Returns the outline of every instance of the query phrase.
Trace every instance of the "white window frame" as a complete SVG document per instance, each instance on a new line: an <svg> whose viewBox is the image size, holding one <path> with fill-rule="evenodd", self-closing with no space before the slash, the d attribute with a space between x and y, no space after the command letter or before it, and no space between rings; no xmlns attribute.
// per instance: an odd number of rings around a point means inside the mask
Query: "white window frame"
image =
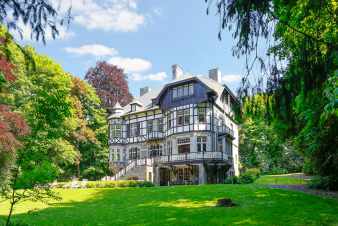
<svg viewBox="0 0 338 226"><path fill-rule="evenodd" d="M206 152L207 150L207 136L198 136L197 139L197 152Z"/></svg>
<svg viewBox="0 0 338 226"><path fill-rule="evenodd" d="M177 138L177 150L179 154L181 154L190 153L191 151L191 141L190 137L183 137L181 138ZM179 153L179 150L180 146L187 146L185 145L189 145L189 152Z"/></svg>

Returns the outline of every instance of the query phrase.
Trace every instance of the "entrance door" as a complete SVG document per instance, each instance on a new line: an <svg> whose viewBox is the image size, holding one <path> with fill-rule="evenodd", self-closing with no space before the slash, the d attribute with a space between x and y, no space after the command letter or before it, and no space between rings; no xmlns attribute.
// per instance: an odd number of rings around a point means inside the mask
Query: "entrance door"
<svg viewBox="0 0 338 226"><path fill-rule="evenodd" d="M159 172L160 176L160 186L167 186L170 180L170 173L169 169L165 168L160 168Z"/></svg>

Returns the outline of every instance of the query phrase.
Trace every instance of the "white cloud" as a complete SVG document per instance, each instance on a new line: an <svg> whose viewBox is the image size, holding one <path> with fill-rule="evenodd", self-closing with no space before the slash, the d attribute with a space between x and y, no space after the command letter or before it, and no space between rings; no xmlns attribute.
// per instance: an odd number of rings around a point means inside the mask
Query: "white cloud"
<svg viewBox="0 0 338 226"><path fill-rule="evenodd" d="M137 0L78 0L72 1L66 0L62 0L61 3L63 12L71 6L74 22L88 29L95 29L107 31L117 31L128 32L137 31L139 27L145 23L145 18L142 14L138 12L137 7Z"/></svg>
<svg viewBox="0 0 338 226"><path fill-rule="evenodd" d="M145 75L142 75L138 73L133 73L130 75L130 79L136 81L146 80L157 81L162 81L167 78L167 74L164 72L159 72L157 73Z"/></svg>
<svg viewBox="0 0 338 226"><path fill-rule="evenodd" d="M225 82L229 83L236 82L241 80L241 75L232 74L228 74L226 75L222 75L222 81Z"/></svg>
<svg viewBox="0 0 338 226"><path fill-rule="evenodd" d="M151 74L150 74L146 76L149 80L160 81L164 80L167 76L168 75L164 72L157 72L159 73Z"/></svg>
<svg viewBox="0 0 338 226"><path fill-rule="evenodd" d="M112 48L99 44L86 44L88 45L83 45L79 47L66 47L65 50L66 52L80 55L84 55L103 56L113 56L118 54L118 52L116 49Z"/></svg>
<svg viewBox="0 0 338 226"><path fill-rule="evenodd" d="M124 69L125 72L130 73L134 72L135 73L141 72L149 70L152 66L152 63L144 59L138 58L130 58L118 57L114 57L109 60L108 59L108 63L115 65L123 69Z"/></svg>

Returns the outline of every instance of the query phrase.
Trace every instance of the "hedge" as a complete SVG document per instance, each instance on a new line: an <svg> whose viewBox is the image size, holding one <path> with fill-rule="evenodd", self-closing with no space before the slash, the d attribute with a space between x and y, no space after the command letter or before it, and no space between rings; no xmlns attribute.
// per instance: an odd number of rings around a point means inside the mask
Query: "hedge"
<svg viewBox="0 0 338 226"><path fill-rule="evenodd" d="M81 181L65 182L61 182L52 184L53 189L54 188L106 188L125 187L153 187L154 185L153 183L146 181L125 180L120 180L122 181Z"/></svg>

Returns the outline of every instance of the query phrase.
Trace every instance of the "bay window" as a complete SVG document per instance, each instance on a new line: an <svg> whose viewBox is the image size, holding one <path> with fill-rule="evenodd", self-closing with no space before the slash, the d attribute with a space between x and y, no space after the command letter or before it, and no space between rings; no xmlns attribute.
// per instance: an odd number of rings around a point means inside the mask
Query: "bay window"
<svg viewBox="0 0 338 226"><path fill-rule="evenodd" d="M177 116L176 118L177 122L177 126L189 125L190 123L190 110L188 109L182 109L177 111Z"/></svg>

